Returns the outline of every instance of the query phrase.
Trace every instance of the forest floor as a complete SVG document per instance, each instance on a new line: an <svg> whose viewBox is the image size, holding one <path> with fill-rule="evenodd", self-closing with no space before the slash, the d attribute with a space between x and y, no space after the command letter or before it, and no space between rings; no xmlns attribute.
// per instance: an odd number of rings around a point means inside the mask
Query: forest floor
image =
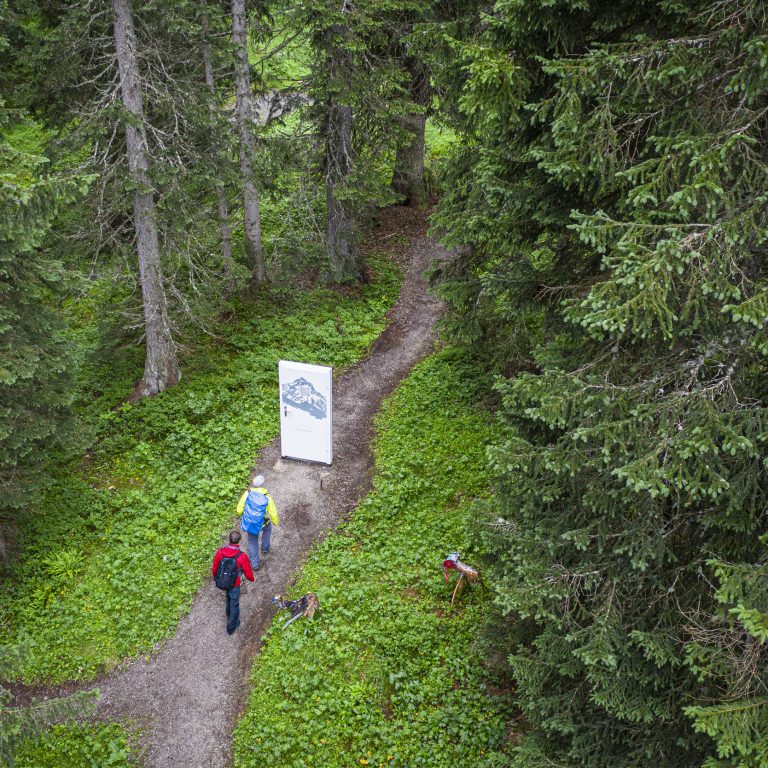
<svg viewBox="0 0 768 768"><path fill-rule="evenodd" d="M259 652L262 636L274 616L271 596L287 591L309 549L351 511L371 486L373 419L383 401L421 358L430 352L435 342L435 323L441 311L440 303L428 294L424 272L433 259L447 259L448 253L424 234L422 225L410 248L406 274L399 300L389 315L389 325L375 343L367 359L334 381L334 462L331 467L281 459L279 437L262 451L254 467L254 474L262 474L280 512L281 524L273 533L271 552L266 556L253 584L246 582L241 599L241 627L230 637L225 632L224 595L210 582L199 590L189 613L181 620L176 633L152 658L138 660L100 681L101 698L96 716L107 721L124 721L137 725L142 733L140 750L145 768L165 768L181 765L197 768L219 768L230 764L232 730L248 694L248 678L254 656Z"/></svg>

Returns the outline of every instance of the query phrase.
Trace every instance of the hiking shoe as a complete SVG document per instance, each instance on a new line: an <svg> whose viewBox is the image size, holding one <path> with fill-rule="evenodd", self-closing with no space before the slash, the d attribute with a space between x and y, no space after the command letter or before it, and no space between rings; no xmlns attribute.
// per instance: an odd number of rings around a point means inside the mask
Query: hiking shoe
<svg viewBox="0 0 768 768"><path fill-rule="evenodd" d="M269 553L270 549L269 547L265 548L262 548L261 550L262 554L266 554Z"/></svg>
<svg viewBox="0 0 768 768"><path fill-rule="evenodd" d="M257 564L258 565L252 566L252 568L253 572L257 572L261 567L261 563Z"/></svg>
<svg viewBox="0 0 768 768"><path fill-rule="evenodd" d="M227 634L231 636L236 630L240 625L240 621L239 619L234 628L231 629L227 628Z"/></svg>

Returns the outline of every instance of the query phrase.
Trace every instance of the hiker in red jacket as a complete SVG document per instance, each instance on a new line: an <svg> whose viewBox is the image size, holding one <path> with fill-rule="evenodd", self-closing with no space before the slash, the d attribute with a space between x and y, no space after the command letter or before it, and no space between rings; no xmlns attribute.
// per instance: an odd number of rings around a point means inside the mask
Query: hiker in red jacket
<svg viewBox="0 0 768 768"><path fill-rule="evenodd" d="M226 590L227 633L231 636L240 624L240 610L239 605L241 581L241 572L249 581L254 582L254 576L249 558L240 548L241 532L233 529L229 534L229 545L219 548L215 554L212 566L212 573L217 587Z"/></svg>

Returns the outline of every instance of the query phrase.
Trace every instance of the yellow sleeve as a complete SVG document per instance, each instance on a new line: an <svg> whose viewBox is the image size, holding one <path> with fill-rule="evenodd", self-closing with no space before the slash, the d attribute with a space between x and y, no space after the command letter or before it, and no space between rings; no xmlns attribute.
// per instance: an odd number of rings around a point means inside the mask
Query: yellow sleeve
<svg viewBox="0 0 768 768"><path fill-rule="evenodd" d="M279 526L278 513L274 502L269 494L266 494L268 499L268 504L266 512L269 517L271 521L275 526Z"/></svg>
<svg viewBox="0 0 768 768"><path fill-rule="evenodd" d="M242 515L244 508L246 499L249 492L247 489L242 495L238 503L237 508L237 515Z"/></svg>

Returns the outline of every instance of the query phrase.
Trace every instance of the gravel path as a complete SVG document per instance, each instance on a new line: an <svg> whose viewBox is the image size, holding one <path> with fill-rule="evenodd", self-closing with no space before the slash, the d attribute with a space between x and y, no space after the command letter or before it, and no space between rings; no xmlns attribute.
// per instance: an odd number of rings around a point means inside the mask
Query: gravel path
<svg viewBox="0 0 768 768"><path fill-rule="evenodd" d="M440 304L428 294L423 272L433 258L447 258L447 253L433 241L422 237L410 249L408 270L398 303L390 313L390 324L376 342L368 358L334 382L334 464L330 467L280 459L279 437L262 451L253 473L263 475L280 512L281 525L273 531L272 550L265 559L254 584L247 583L241 598L241 628L230 637L225 632L224 595L210 582L199 590L190 613L181 620L177 632L148 663L141 659L100 682L102 695L97 716L106 720L132 720L144 729L143 761L146 768L223 768L230 764L231 733L248 693L248 678L254 654L258 653L261 637L275 613L270 601L272 594L286 593L310 547L356 505L370 487L372 470L372 419L384 399L433 346Z"/></svg>

